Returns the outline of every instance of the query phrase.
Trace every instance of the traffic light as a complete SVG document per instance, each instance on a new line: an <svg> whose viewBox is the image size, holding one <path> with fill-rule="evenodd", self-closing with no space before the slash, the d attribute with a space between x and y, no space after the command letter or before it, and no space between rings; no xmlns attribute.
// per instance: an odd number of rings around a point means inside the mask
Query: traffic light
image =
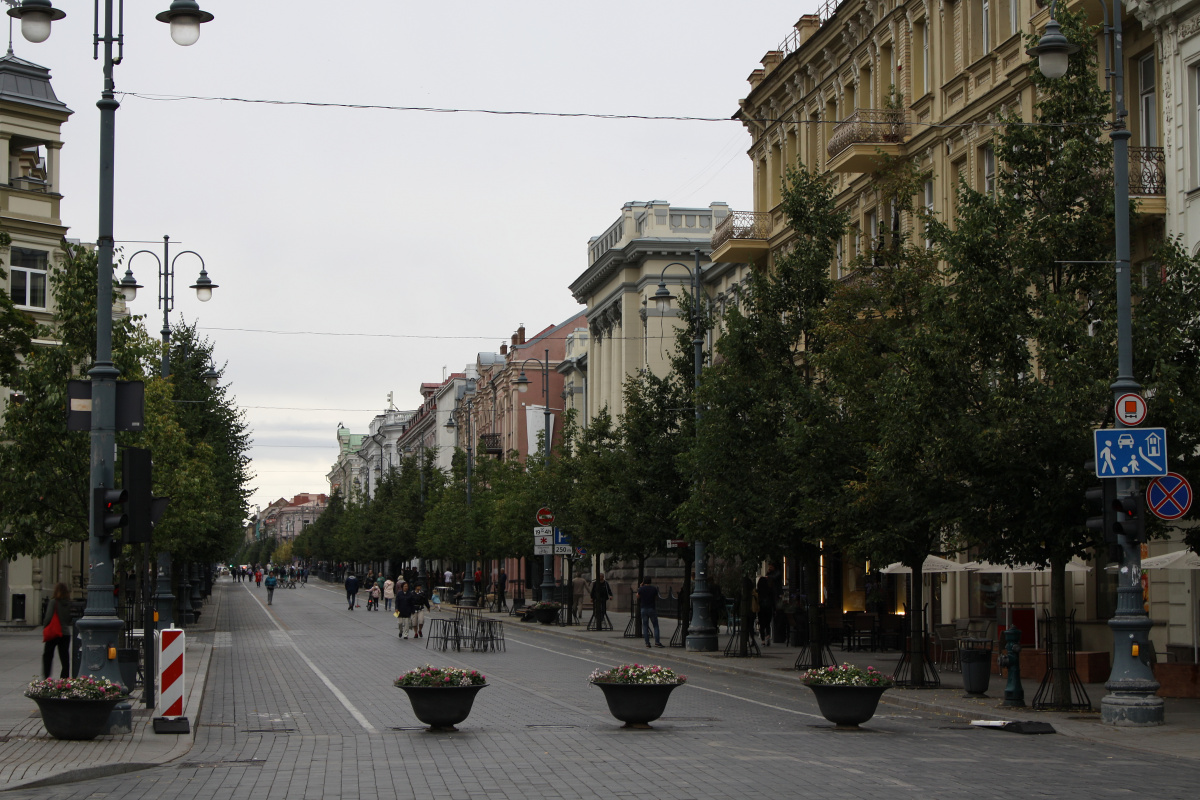
<svg viewBox="0 0 1200 800"><path fill-rule="evenodd" d="M1116 520L1114 504L1116 497L1115 480L1109 479L1100 480L1098 485L1090 487L1086 490L1085 496L1091 512L1098 512L1088 517L1086 524L1087 528L1101 535L1107 544L1115 544L1115 526ZM1085 463L1085 469L1095 471L1095 461L1089 461Z"/></svg>
<svg viewBox="0 0 1200 800"><path fill-rule="evenodd" d="M124 533L123 540L126 544L151 542L153 526L158 522L165 510L168 499L152 497L152 468L151 451L143 448L125 448L122 467L124 488L128 494L128 525Z"/></svg>
<svg viewBox="0 0 1200 800"><path fill-rule="evenodd" d="M1146 541L1144 506L1143 498L1140 494L1134 493L1115 498L1112 503L1112 507L1115 514L1124 514L1122 519L1114 523L1116 533L1125 535L1128 541L1138 543Z"/></svg>
<svg viewBox="0 0 1200 800"><path fill-rule="evenodd" d="M128 499L126 491L122 489L110 488L93 488L93 533L100 537L111 537L116 529L124 527L128 522L128 516L121 507Z"/></svg>

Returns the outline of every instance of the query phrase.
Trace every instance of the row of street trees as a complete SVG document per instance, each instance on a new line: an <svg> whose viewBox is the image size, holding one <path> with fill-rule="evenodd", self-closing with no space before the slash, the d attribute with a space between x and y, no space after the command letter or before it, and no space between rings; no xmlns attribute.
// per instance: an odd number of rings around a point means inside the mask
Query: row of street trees
<svg viewBox="0 0 1200 800"><path fill-rule="evenodd" d="M576 545L641 565L671 538L703 539L715 557L751 576L763 561L792 555L815 587L823 549L879 564L900 561L912 569L910 609L923 608L921 569L927 556L963 552L998 563L1049 563L1054 617L1065 618L1067 561L1104 547L1085 525L1092 428L1112 424L1111 382L1116 368L1112 150L1103 130L1111 108L1096 79L1094 40L1080 16L1059 12L1065 33L1083 47L1065 79L1051 82L1033 71L1038 102L1031 122L1004 115L995 128L996 182L985 193L960 184L953 219L931 216L917 199L927 178L911 161L884 162L874 187L880 208L895 207L894 224L835 281L828 270L847 228L829 179L799 164L786 175L782 208L795 234L793 248L742 286L737 304L718 319L705 304L700 324L720 331L696 397L691 389L691 327L680 330L671 374L631 376L625 387L626 413L617 420L602 412L581 429L571 418L549 465L478 459L469 506L462 453L447 476L410 459L386 477L373 504L335 495L328 513L296 542L298 554L340 560L526 556L535 508L549 504ZM1135 282L1135 361L1155 423L1168 429L1173 471L1192 474L1200 438L1200 266L1172 241L1158 241ZM923 675L923 651L913 646L913 676ZM913 643L920 642L922 613L912 613ZM692 298L684 298L683 318L691 320Z"/></svg>
<svg viewBox="0 0 1200 800"><path fill-rule="evenodd" d="M54 324L38 327L6 297L0 297L0 383L13 391L0 431L0 559L51 554L65 543L87 541L89 524L89 435L67 431L67 381L84 378L94 359L96 335L95 289L97 281L96 251L64 242L64 262L51 268L48 280L54 298ZM198 336L195 326L175 325L171 339L173 374L166 381L157 376L162 346L148 334L139 317L125 316L113 321L113 359L124 380L145 382L144 431L118 434L118 447L150 448L154 463L153 495L171 498L169 506L154 530L154 550L172 553L177 563L221 561L240 545L249 492L249 436L245 420L225 386L209 387L203 378L211 359L212 345Z"/></svg>

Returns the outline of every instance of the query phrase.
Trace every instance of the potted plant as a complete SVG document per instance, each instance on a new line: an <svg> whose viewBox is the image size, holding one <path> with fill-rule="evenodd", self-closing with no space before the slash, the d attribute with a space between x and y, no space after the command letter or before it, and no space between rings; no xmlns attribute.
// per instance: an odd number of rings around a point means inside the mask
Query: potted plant
<svg viewBox="0 0 1200 800"><path fill-rule="evenodd" d="M122 699L122 686L106 679L87 675L74 678L58 679L50 678L32 681L24 693L38 704L44 726L49 734L55 738L67 740L92 740L103 731L114 707Z"/></svg>
<svg viewBox="0 0 1200 800"><path fill-rule="evenodd" d="M535 619L542 624L552 624L558 620L559 613L564 604L554 601L548 601L542 600L529 607L529 614Z"/></svg>
<svg viewBox="0 0 1200 800"><path fill-rule="evenodd" d="M466 719L471 710L476 693L487 685L486 677L477 671L450 667L435 667L431 665L426 665L408 671L394 681L394 685L406 692L416 717L428 726L431 732L456 730L455 725Z"/></svg>
<svg viewBox="0 0 1200 800"><path fill-rule="evenodd" d="M839 666L830 666L808 670L801 677L802 682L813 691L822 715L840 728L856 728L873 717L881 695L894 684L891 678L869 666L864 669L845 663Z"/></svg>
<svg viewBox="0 0 1200 800"><path fill-rule="evenodd" d="M661 717L672 691L686 682L686 676L680 675L668 668L656 665L640 665L635 663L622 665L608 669L596 669L589 677L589 682L602 689L611 714L617 719L625 723L624 727L646 729L651 728L648 723Z"/></svg>

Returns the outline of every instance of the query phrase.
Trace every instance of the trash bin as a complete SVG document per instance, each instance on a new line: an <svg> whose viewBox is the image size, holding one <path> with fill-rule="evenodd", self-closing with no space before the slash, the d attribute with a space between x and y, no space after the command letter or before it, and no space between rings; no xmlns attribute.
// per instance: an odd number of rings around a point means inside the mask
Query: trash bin
<svg viewBox="0 0 1200 800"><path fill-rule="evenodd" d="M964 690L970 694L981 695L986 693L989 686L993 648L993 643L991 639L959 639L959 658Z"/></svg>

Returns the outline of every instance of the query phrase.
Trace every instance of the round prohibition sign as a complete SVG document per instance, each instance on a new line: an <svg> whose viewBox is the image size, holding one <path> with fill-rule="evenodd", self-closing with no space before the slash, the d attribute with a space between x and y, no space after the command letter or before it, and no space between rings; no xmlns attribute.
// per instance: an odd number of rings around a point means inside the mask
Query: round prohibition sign
<svg viewBox="0 0 1200 800"><path fill-rule="evenodd" d="M1146 495L1146 504L1154 514L1163 520L1173 520L1184 516L1192 505L1192 490L1187 480L1177 473L1168 473L1167 475L1153 479L1147 486Z"/></svg>
<svg viewBox="0 0 1200 800"><path fill-rule="evenodd" d="M1118 398L1114 406L1117 420L1128 426L1136 426L1141 424L1147 416L1147 406L1145 400L1139 394L1127 393Z"/></svg>

